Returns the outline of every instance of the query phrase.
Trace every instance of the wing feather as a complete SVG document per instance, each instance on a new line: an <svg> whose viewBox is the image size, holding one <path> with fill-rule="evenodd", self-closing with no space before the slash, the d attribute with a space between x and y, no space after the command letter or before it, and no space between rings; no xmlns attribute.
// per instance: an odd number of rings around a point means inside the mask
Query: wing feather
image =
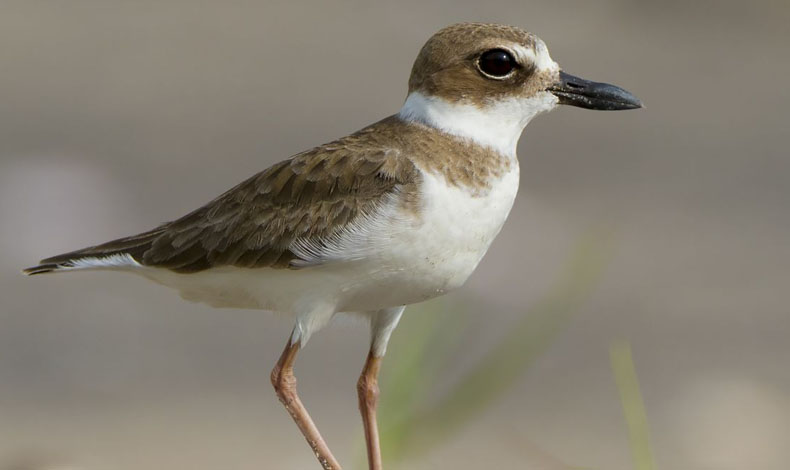
<svg viewBox="0 0 790 470"><path fill-rule="evenodd" d="M328 249L338 250L337 239L343 234L348 235L369 223L368 219L396 196L415 189L419 174L412 162L396 149L377 142L382 133L367 129L278 163L243 182L197 210L148 232L42 260L42 265L29 269L27 273L36 273L77 266L78 259L107 258L116 255L128 256L140 265L161 267L184 273L195 272L218 266L234 266L252 268L291 268L307 266L322 262L324 258L338 259L338 253L323 253Z"/></svg>

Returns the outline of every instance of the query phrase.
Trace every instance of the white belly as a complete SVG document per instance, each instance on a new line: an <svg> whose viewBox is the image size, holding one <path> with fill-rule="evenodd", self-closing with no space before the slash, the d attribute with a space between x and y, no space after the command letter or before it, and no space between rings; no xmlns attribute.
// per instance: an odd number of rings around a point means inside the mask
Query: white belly
<svg viewBox="0 0 790 470"><path fill-rule="evenodd" d="M163 269L144 269L137 272L156 281L177 289L185 299L202 302L219 307L256 308L291 313L322 307L334 311L367 311L419 302L442 294L461 286L473 272L506 220L517 192L519 179L518 165L514 163L511 170L479 193L447 184L442 176L423 173L419 214L413 214L400 207L392 222L377 224L363 237L353 242L366 244L354 249L367 254L361 260L333 261L320 265L296 270L250 269L227 267L190 274L179 274Z"/></svg>

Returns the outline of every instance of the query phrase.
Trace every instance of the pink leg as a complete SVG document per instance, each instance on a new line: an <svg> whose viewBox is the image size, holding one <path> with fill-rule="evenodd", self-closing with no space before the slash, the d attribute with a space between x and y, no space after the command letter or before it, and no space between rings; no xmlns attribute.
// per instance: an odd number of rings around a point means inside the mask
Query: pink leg
<svg viewBox="0 0 790 470"><path fill-rule="evenodd" d="M302 433L321 464L324 470L341 470L341 467L331 452L298 396L296 388L296 379L293 373L293 365L296 355L300 348L298 344L292 344L290 340L287 345L271 374L271 380L278 397L289 413Z"/></svg>
<svg viewBox="0 0 790 470"><path fill-rule="evenodd" d="M360 410L362 415L366 442L369 467L370 470L382 470L382 465L379 436L376 418L376 411L379 395L379 389L377 380L381 362L381 357L376 357L371 350L368 356L357 386Z"/></svg>

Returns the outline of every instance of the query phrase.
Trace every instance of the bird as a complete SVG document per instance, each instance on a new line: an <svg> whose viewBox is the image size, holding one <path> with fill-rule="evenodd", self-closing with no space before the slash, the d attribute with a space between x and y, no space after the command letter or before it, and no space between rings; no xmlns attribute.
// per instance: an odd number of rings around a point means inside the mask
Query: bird
<svg viewBox="0 0 790 470"><path fill-rule="evenodd" d="M461 287L477 267L509 215L520 182L516 147L523 129L536 116L562 104L596 110L628 110L642 107L642 101L621 87L574 77L559 67L540 38L516 26L484 23L457 23L439 30L422 46L411 69L406 99L398 112L349 135L289 157L256 174L187 215L142 233L44 259L36 266L23 270L27 275L88 270L132 272L178 291L184 299L221 308L259 309L291 315L295 325L270 376L276 394L297 425L324 470L342 469L299 397L293 367L297 355L313 335L339 314L360 316L370 322L369 351L356 387L370 470L383 469L376 414L379 395L378 376L388 344L406 306L440 296Z"/></svg>

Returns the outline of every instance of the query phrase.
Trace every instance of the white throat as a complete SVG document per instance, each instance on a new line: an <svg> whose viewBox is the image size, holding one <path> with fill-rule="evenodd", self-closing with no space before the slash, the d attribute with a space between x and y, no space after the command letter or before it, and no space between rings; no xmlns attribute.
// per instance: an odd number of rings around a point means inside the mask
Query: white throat
<svg viewBox="0 0 790 470"><path fill-rule="evenodd" d="M490 148L503 155L515 158L517 142L524 128L536 114L552 110L557 104L558 98L549 92L541 92L536 96L525 99L510 98L492 102L481 108L472 104L452 103L440 98L415 91L410 93L399 113L402 120L419 122L450 134L470 140L482 146Z"/></svg>

